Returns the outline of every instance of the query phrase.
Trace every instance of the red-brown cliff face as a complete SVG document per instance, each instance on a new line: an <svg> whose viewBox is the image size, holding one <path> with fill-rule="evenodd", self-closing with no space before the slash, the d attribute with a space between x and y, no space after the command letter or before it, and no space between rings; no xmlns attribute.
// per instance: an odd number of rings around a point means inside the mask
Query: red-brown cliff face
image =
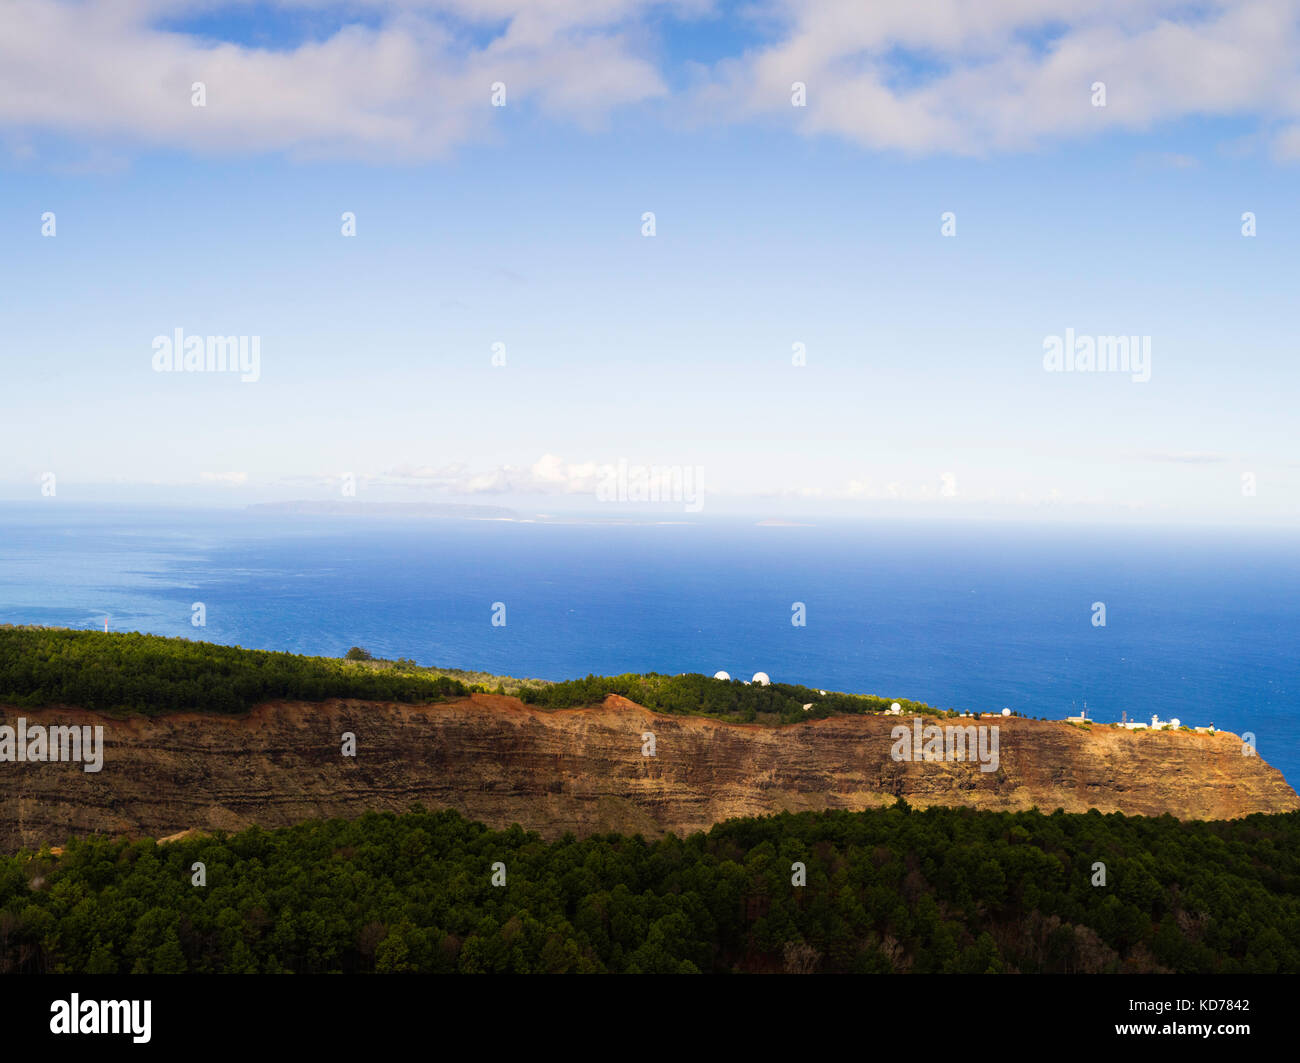
<svg viewBox="0 0 1300 1063"><path fill-rule="evenodd" d="M25 710L0 707L0 723L104 725L104 765L97 774L70 763L0 763L0 848L10 851L92 833L158 837L182 831L282 826L315 817L353 817L367 810L403 811L417 800L429 808L450 808L497 828L516 822L547 837L615 830L653 835L704 829L723 819L789 810L864 809L892 803L900 795L916 806L965 805L991 810L1056 809L1215 819L1300 808L1300 800L1278 771L1257 757L1243 757L1241 739L1227 733L1137 732L1017 719L926 721L946 725L979 723L999 726L999 772L982 772L978 763L898 762L891 758L891 729L911 719L875 716L841 717L780 728L732 725L701 718L658 715L614 695L591 708L545 712L504 696L476 695L432 706L355 702L267 703L242 716L179 715L117 719L68 708ZM356 759L339 754L344 731L356 734ZM654 734L655 757L642 755L645 732Z"/></svg>

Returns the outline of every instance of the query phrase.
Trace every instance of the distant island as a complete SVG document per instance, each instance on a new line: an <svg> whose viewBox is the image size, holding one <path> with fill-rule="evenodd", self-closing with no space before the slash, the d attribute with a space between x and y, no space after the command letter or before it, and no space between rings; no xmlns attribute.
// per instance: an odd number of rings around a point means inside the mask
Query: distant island
<svg viewBox="0 0 1300 1063"><path fill-rule="evenodd" d="M302 501L254 503L246 507L250 512L293 515L434 519L454 518L490 520L519 520L518 512L510 508L491 505L427 502L373 502L356 500Z"/></svg>

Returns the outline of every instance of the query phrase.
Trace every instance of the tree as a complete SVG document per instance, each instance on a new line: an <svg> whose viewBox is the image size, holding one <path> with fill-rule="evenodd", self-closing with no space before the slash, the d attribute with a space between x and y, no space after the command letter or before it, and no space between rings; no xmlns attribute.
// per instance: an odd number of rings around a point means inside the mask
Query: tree
<svg viewBox="0 0 1300 1063"><path fill-rule="evenodd" d="M103 943L94 948L87 961L86 974L117 974L117 963L110 948Z"/></svg>
<svg viewBox="0 0 1300 1063"><path fill-rule="evenodd" d="M182 974L187 970L187 966L183 951L174 931L161 946L154 951L152 968L154 974Z"/></svg>

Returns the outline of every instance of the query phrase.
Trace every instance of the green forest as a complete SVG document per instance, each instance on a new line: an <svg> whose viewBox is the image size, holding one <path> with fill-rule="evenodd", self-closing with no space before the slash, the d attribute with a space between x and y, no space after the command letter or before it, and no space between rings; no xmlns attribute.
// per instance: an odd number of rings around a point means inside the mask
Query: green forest
<svg viewBox="0 0 1300 1063"><path fill-rule="evenodd" d="M610 835L548 842L517 827L495 832L449 811L379 814L173 842L77 840L57 857L47 850L0 857L0 973L367 972L923 973L1300 972L1300 812L1214 822L1088 814L995 813L961 809L913 810L903 801L888 809L732 820L685 838ZM796 862L806 866L806 885L791 884ZM194 863L205 864L206 885L193 885ZM1094 886L1095 863L1105 863L1106 883ZM504 865L504 885L493 885L494 865Z"/></svg>
<svg viewBox="0 0 1300 1063"><path fill-rule="evenodd" d="M139 634L111 634L55 628L0 625L0 703L26 708L60 704L108 712L137 712L150 715L182 711L242 713L261 702L276 699L317 701L333 697L411 702L428 701L467 693L469 688L455 679L411 670L373 668L364 663L257 650Z"/></svg>
<svg viewBox="0 0 1300 1063"><path fill-rule="evenodd" d="M915 701L820 691L803 686L779 683L767 685L747 684L737 680L719 680L699 674L670 676L651 673L646 675L626 674L613 677L589 677L519 690L518 695L522 701L552 709L568 708L598 703L608 694L617 694L659 713L709 716L730 722L753 723L788 723L845 714L879 713L897 702L905 713L937 715L939 710Z"/></svg>
<svg viewBox="0 0 1300 1063"><path fill-rule="evenodd" d="M241 713L268 699L319 701L330 697L422 703L482 691L511 692L526 702L550 710L600 703L607 694L619 694L656 712L708 716L732 722L782 724L831 716L883 711L896 699L906 713L937 714L937 709L909 700L827 692L790 684L754 685L693 674L596 676L556 683L498 677L485 673L423 667L410 660L378 660L362 647L352 647L342 659L312 657L134 633L127 634L0 624L0 704L29 708L61 704L108 712L136 712L152 715L182 711Z"/></svg>

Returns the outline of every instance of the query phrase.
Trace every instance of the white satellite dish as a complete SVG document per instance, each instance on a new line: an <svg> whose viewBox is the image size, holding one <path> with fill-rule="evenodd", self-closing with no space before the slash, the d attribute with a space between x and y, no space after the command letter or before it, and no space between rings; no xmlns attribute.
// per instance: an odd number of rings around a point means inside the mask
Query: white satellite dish
<svg viewBox="0 0 1300 1063"><path fill-rule="evenodd" d="M728 681L732 678L731 677L728 672L721 670L714 674L714 679Z"/></svg>
<svg viewBox="0 0 1300 1063"><path fill-rule="evenodd" d="M770 678L765 672L756 672L752 678L751 682L766 686L770 684Z"/></svg>

